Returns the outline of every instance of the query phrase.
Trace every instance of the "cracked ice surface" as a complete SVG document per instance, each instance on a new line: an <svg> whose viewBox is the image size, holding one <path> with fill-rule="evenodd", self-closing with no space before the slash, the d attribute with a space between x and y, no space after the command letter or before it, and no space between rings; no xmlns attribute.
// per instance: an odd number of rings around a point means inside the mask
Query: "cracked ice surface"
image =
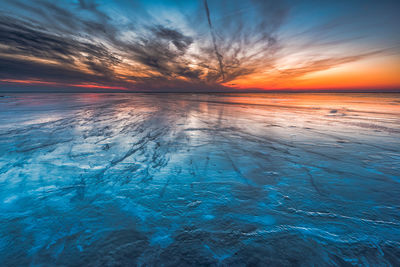
<svg viewBox="0 0 400 267"><path fill-rule="evenodd" d="M257 94L251 95L219 94L215 95L195 94L16 94L0 99L0 262L6 266L41 265L167 265L204 264L236 265L255 264L289 265L306 264L341 265L345 264L400 265L400 94Z"/></svg>

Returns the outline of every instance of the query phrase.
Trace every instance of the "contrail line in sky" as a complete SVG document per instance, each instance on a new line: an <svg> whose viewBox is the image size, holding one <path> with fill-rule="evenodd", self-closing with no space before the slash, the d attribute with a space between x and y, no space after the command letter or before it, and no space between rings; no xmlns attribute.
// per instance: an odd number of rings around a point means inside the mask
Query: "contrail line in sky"
<svg viewBox="0 0 400 267"><path fill-rule="evenodd" d="M212 24L208 5L207 0L204 0L204 5L207 17L211 35L214 49L216 56L218 60L221 74L221 75L224 81L225 80L225 76L223 68L223 61L222 63L223 58L221 54L219 53L218 48L216 43L216 39L214 30Z"/></svg>

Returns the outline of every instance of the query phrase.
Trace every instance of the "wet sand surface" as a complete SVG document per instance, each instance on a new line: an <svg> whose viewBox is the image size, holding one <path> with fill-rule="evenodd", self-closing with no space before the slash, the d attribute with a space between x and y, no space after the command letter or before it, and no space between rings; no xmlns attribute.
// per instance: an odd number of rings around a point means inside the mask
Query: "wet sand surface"
<svg viewBox="0 0 400 267"><path fill-rule="evenodd" d="M400 94L283 94L13 94L0 98L0 260L4 266L42 266L55 265L74 266L163 265L168 266L191 265L219 265L224 266L265 265L400 265Z"/></svg>

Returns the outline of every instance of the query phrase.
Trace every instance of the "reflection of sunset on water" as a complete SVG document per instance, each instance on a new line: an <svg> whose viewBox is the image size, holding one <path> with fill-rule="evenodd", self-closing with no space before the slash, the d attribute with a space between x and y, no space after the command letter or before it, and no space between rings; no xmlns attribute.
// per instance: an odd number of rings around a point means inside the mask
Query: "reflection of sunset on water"
<svg viewBox="0 0 400 267"><path fill-rule="evenodd" d="M287 253L299 260L330 264L333 257L338 264L348 259L357 263L394 263L393 259L384 256L394 249L392 244L400 241L399 219L395 210L399 206L400 148L400 95L387 93L352 93L344 94L322 93L190 94L93 93L89 94L10 94L0 99L0 199L1 241L12 240L14 246L0 251L7 266L18 266L25 262L41 265L49 261L62 265L82 265L87 261L112 265L116 261L128 267L131 261L156 262L174 265L184 260L188 262L235 263L246 264L253 261L286 263ZM209 250L226 252L223 260ZM302 256L305 250L314 256L306 260ZM278 240L286 240L280 247L276 247ZM386 253L369 253L378 249ZM139 242L141 246L133 246L131 242ZM253 251L260 251L260 256L254 255Z"/></svg>

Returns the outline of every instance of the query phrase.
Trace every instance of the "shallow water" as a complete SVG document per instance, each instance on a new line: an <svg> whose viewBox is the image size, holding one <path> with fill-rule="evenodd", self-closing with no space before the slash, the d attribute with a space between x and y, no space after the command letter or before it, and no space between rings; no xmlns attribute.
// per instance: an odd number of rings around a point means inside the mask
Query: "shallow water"
<svg viewBox="0 0 400 267"><path fill-rule="evenodd" d="M81 94L14 94L0 99L0 261L2 266L44 266L53 265L76 266L152 265L280 265L400 265L400 94Z"/></svg>

